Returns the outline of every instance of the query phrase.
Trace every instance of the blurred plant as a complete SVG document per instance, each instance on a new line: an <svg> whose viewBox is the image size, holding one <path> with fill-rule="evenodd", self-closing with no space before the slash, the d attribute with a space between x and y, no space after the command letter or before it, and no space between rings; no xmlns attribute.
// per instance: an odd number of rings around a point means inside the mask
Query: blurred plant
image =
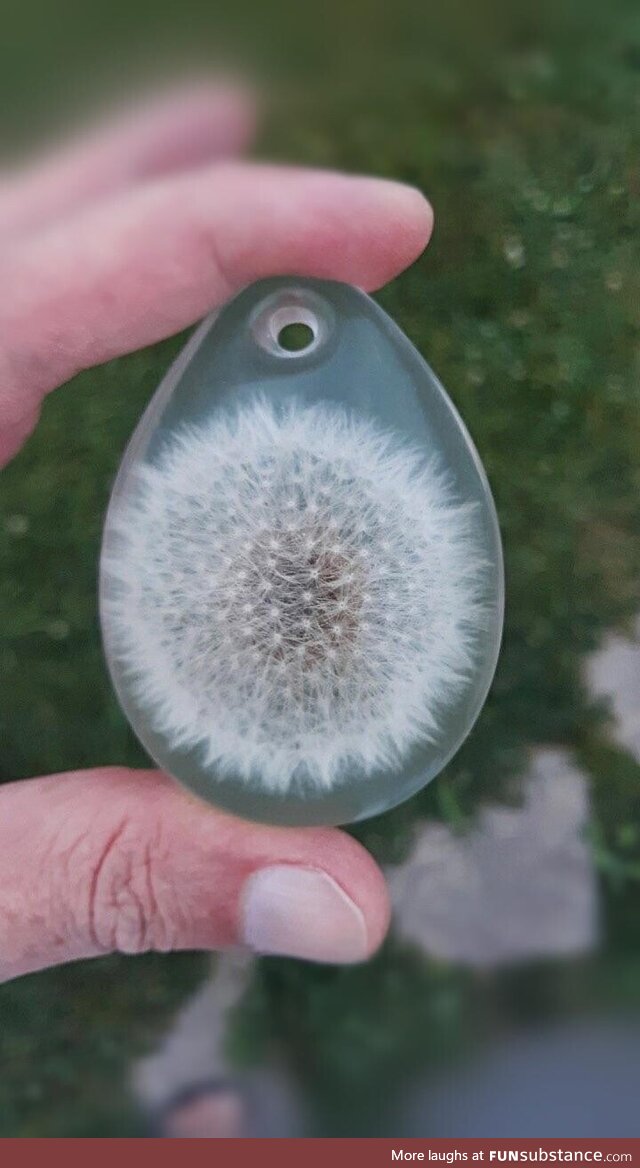
<svg viewBox="0 0 640 1168"><path fill-rule="evenodd" d="M552 741L571 746L592 780L594 855L601 871L606 949L590 962L546 966L522 978L486 980L428 962L390 942L373 964L355 970L326 970L277 961L264 961L230 1041L246 1061L278 1044L340 1127L374 1088L412 1060L436 1061L484 1028L512 1019L528 998L542 1014L570 1001L588 1010L617 998L639 1008L637 882L640 767L611 743L606 711L591 702L583 685L583 661L608 628L628 625L637 608L640 571L640 403L638 395L640 240L638 85L640 10L629 0L519 6L494 0L429 9L419 0L403 0L391 6L327 3L312 33L271 4L263 15L246 1L228 14L231 40L247 24L273 48L272 72L288 67L289 81L262 150L306 162L372 171L417 183L428 192L436 211L436 237L425 258L381 295L381 301L435 367L463 414L489 472L499 509L507 556L507 621L503 653L492 695L471 738L443 776L410 803L359 827L356 834L384 861L400 859L421 816L438 816L460 831L482 799L518 799L517 779L531 745ZM100 763L145 761L116 705L104 672L96 624L95 577L101 520L110 483L128 435L181 340L175 340L88 374L48 402L41 428L3 478L1 566L2 775L6 778ZM0 993L2 1044L11 1066L0 1093L1 1134L74 1134L74 1114L85 1113L85 1134L108 1134L115 1121L96 1097L121 1082L128 1052L148 1042L199 968L187 958L140 959L134 973L124 960L36 976ZM131 9L128 28L143 39L149 26ZM80 62L89 54L77 28L69 44ZM217 37L220 13L213 11L202 39ZM263 19L278 31L278 45L267 34Z"/></svg>

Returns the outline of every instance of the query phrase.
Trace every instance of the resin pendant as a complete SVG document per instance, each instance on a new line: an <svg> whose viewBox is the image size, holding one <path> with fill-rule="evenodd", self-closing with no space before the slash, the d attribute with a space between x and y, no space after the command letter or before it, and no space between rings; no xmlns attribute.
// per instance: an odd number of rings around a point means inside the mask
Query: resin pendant
<svg viewBox="0 0 640 1168"><path fill-rule="evenodd" d="M135 431L118 474L106 520L101 569L101 613L107 658L120 701L142 743L157 764L204 798L245 818L284 824L338 824L381 813L414 793L437 774L465 739L485 700L496 664L502 627L503 577L500 537L493 503L482 465L458 414L428 366L390 318L365 293L339 283L277 278L252 285L200 327L161 385Z"/></svg>

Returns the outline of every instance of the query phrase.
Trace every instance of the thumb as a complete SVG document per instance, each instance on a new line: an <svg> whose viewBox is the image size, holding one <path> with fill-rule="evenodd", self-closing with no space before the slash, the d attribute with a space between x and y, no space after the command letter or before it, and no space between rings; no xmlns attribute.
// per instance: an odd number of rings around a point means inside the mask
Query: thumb
<svg viewBox="0 0 640 1168"><path fill-rule="evenodd" d="M63 962L118 951L129 953L157 950L239 947L321 961L342 963L364 960L380 944L388 923L388 901L382 874L362 847L339 829L292 829L250 824L212 809L157 772L106 768L18 782L0 788L0 980Z"/></svg>

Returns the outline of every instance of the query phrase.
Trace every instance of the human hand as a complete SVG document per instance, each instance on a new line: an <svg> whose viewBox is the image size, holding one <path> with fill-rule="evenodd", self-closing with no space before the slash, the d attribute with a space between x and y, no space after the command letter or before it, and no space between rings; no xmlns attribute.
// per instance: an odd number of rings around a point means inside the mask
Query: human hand
<svg viewBox="0 0 640 1168"><path fill-rule="evenodd" d="M338 279L371 290L387 282L417 257L428 241L433 217L420 192L393 182L323 172L229 161L250 136L252 114L247 98L231 88L205 86L164 100L120 125L0 182L0 262L5 293L0 310L0 465L14 455L37 423L43 397L79 371L157 341L195 322L246 284L268 275L293 274ZM128 953L237 946L328 962L361 961L372 953L385 935L389 912L384 877L358 842L336 829L284 829L243 822L206 806L161 773L112 767L14 782L0 788L0 980L59 963L119 951Z"/></svg>

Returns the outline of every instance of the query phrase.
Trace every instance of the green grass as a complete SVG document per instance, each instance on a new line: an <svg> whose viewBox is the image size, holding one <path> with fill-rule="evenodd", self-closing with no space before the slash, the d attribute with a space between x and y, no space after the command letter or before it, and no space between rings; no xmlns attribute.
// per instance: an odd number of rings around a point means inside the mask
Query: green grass
<svg viewBox="0 0 640 1168"><path fill-rule="evenodd" d="M334 1118L345 1098L352 1110L400 1068L441 1058L526 1009L595 1009L622 993L629 1006L640 1006L638 901L640 873L640 767L611 743L607 711L590 703L582 681L583 661L609 627L626 628L638 604L640 569L640 346L640 122L640 12L634 3L618 0L603 8L592 0L526 8L484 0L466 9L426 10L424 0L405 0L388 8L329 0L318 26L299 26L286 11L268 7L274 38L255 4L226 15L228 42L243 44L241 26L251 13L255 42L267 40L265 59L281 77L281 94L259 147L263 154L403 178L425 189L435 205L437 226L432 247L414 267L379 297L439 373L471 430L492 480L505 542L508 604L504 648L493 691L472 737L442 777L409 803L356 832L381 860L400 858L420 817L437 816L460 828L484 799L518 799L518 776L531 746L546 741L572 748L591 777L594 809L591 838L602 881L606 949L592 961L532 970L524 979L495 978L489 985L457 970L429 965L393 942L365 969L335 971L266 961L237 1017L231 1044L239 1060L251 1061L277 1043ZM0 773L4 780L97 763L141 763L144 758L116 705L103 666L96 620L96 566L103 510L124 443L180 341L175 339L86 375L48 401L38 432L3 478L0 511L2 721L0 725ZM116 1134L136 1129L123 1088L127 1059L150 1043L201 970L197 957L110 960L34 976L0 990L0 1035L4 1066L0 1091L0 1135ZM213 50L219 12L202 31L203 55ZM77 29L71 61L82 62L89 51ZM145 28L131 15L131 40L144 39Z"/></svg>

